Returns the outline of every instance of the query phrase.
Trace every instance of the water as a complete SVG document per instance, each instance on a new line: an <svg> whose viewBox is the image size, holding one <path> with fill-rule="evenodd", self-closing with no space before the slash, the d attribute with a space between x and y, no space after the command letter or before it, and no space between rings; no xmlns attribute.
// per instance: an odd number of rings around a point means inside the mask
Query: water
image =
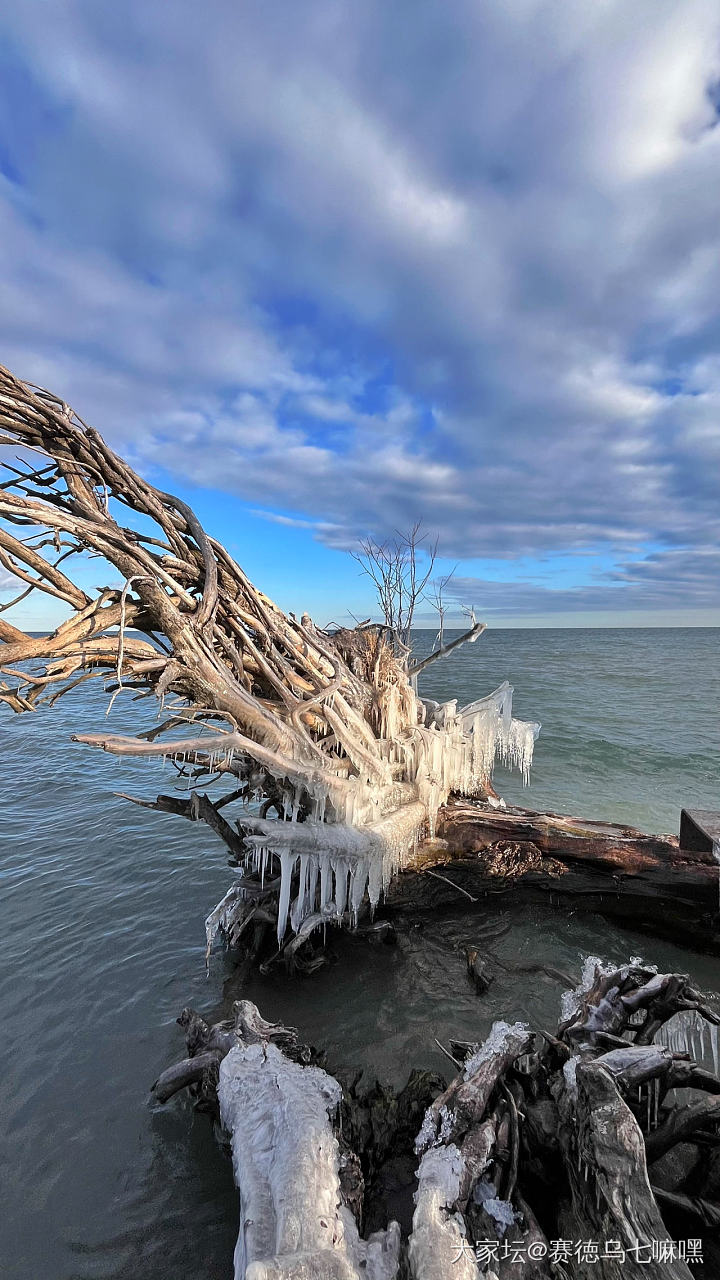
<svg viewBox="0 0 720 1280"><path fill-rule="evenodd" d="M112 795L120 790L146 796L170 789L171 775L154 766L116 760L69 742L71 730L102 728L106 700L83 689L74 702L19 718L0 713L4 774L0 876L0 1009L4 1060L0 1074L2 1217L0 1221L0 1275L12 1280L229 1280L238 1217L230 1167L213 1138L210 1123L181 1098L160 1110L149 1103L149 1086L162 1069L182 1054L183 1040L174 1018L186 1003L218 1015L241 993L228 960L218 952L205 980L203 918L230 883L224 852L204 826L139 809ZM627 820L651 830L676 829L682 804L719 808L717 631L491 632L428 672L422 688L430 696L469 700L509 678L516 687L516 714L544 721L531 785L499 773L496 781L506 797L532 805ZM559 985L541 976L528 979L499 970L488 995L478 999L464 976L463 944L473 942L477 918L462 913L402 933L394 949L336 936L337 963L307 980L255 976L242 990L268 1015L298 1026L304 1038L328 1048L330 1068L402 1082L411 1064L446 1070L432 1038L478 1039L498 1014L551 1028L557 1020ZM581 955L594 950L616 959L640 953L662 966L690 970L702 986L717 986L717 961L616 929L599 918L524 909L509 914L512 930L497 946L498 958L508 964L540 960L577 974ZM119 733L137 727L137 708L115 702L110 723Z"/></svg>
<svg viewBox="0 0 720 1280"><path fill-rule="evenodd" d="M465 645L426 671L419 691L437 700L457 697L461 706L507 680L515 687L513 710L516 718L542 722L530 784L526 789L518 777L498 771L495 784L510 803L628 823L650 832L678 832L681 807L720 809L720 630L716 629L646 629L510 630L485 632L474 645ZM435 633L418 632L415 647L420 655L431 646Z"/></svg>

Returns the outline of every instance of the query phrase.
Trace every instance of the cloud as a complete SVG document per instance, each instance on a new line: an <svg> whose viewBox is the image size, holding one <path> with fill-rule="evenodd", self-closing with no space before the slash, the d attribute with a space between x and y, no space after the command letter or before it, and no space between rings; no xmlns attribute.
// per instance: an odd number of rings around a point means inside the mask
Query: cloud
<svg viewBox="0 0 720 1280"><path fill-rule="evenodd" d="M501 559L603 546L621 562L627 544L663 545L669 559L596 589L643 600L700 591L692 573L719 537L720 233L715 196L720 150L716 105L720 68L720 17L711 0L607 0L573 7L544 0L349 5L322 0L301 12L291 1L173 5L131 0L113 11L72 0L50 7L30 0L4 15L4 113L13 131L0 133L0 320L4 363L62 392L139 465L233 493L342 547L368 529L379 535L423 517L448 557Z"/></svg>
<svg viewBox="0 0 720 1280"><path fill-rule="evenodd" d="M694 548L653 553L643 558L624 562L615 570L598 573L593 582L567 588L555 588L529 581L505 582L458 575L452 582L451 592L454 600L474 603L482 615L521 618L526 615L545 615L601 612L605 613L648 612L677 614L685 610L720 610L720 551L716 548Z"/></svg>

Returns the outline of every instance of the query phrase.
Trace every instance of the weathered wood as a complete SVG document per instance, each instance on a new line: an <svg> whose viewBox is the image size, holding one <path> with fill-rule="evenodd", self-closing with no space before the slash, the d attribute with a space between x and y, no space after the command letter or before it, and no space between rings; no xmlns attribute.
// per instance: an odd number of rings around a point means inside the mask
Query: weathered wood
<svg viewBox="0 0 720 1280"><path fill-rule="evenodd" d="M214 1059L200 1087L205 1100L219 1084L221 1108L233 1140L243 1226L235 1262L237 1280L337 1277L427 1280L478 1280L487 1263L498 1280L547 1280L561 1273L580 1280L690 1280L691 1272L674 1247L667 1224L680 1222L685 1239L702 1225L708 1248L720 1235L719 1179L714 1145L702 1156L701 1137L720 1120L719 1078L654 1039L668 1020L700 1016L716 1026L720 1017L684 974L660 974L636 961L616 967L587 960L581 982L566 996L557 1034L540 1037L523 1024L495 1023L483 1045L450 1045L465 1060L450 1085L416 1072L400 1094L378 1084L360 1096L355 1082L344 1091L297 1043L295 1034L263 1019L248 1000L234 1005L234 1020L212 1026L188 1009L178 1019L186 1029L190 1062L206 1055ZM388 1221L382 1206L382 1167L389 1153L408 1153L413 1134L415 1158L406 1177L418 1170L414 1211L402 1242L396 1226L362 1239L357 1229L371 1197L373 1225ZM561 1272L552 1261L552 1242L569 1241L570 1256ZM699 1095L690 1105L669 1095L677 1083ZM342 1139L329 1123L333 1099L340 1105ZM266 1160L268 1145L280 1153L282 1169ZM595 1241L584 1261L574 1248ZM664 1168L670 1150L678 1148L671 1172ZM484 1242L485 1254L475 1255L474 1241ZM288 1206L292 1207L294 1228L288 1231Z"/></svg>
<svg viewBox="0 0 720 1280"><path fill-rule="evenodd" d="M603 914L633 928L684 941L690 947L720 954L720 916L718 912L718 866L710 853L682 851L676 837L649 835L624 826L518 808L496 809L485 803L456 800L439 811L438 824L439 843L419 849L413 861L390 887L386 904L395 911L458 909L458 889L484 902L488 896L512 889L513 900L572 901L573 907ZM437 868L456 888L423 873L429 868Z"/></svg>
<svg viewBox="0 0 720 1280"><path fill-rule="evenodd" d="M716 811L693 810L691 811L683 809L681 813L680 830L680 846L683 850L696 853L708 853L713 854L714 846L720 846L720 813Z"/></svg>
<svg viewBox="0 0 720 1280"><path fill-rule="evenodd" d="M323 632L306 616L287 615L253 585L225 548L210 537L186 502L147 483L59 397L23 382L0 366L0 444L14 446L20 466L1 461L11 477L0 485L0 564L26 587L63 601L73 613L50 635L30 635L3 621L0 627L0 701L20 715L66 695L82 681L103 677L113 700L126 692L172 699L168 715L132 736L103 732L74 734L73 741L144 761L169 760L196 795L188 804L163 796L148 806L206 822L238 861L280 880L275 922L278 943L284 946L289 916L292 933L320 911L356 921L365 888L374 907L387 880L428 830L432 834L437 809L454 790L480 794L497 755L528 772L537 726L511 720L512 690L508 684L462 709L450 701L431 714L414 687L416 672L481 634L485 625L475 620L465 633L415 666L398 627L375 623ZM115 585L91 594L59 568L84 552L110 566ZM411 533L407 579L416 600L425 580L415 574L418 527ZM197 790L230 781L232 787L214 801ZM247 800L259 800L261 828L248 817Z"/></svg>
<svg viewBox="0 0 720 1280"><path fill-rule="evenodd" d="M643 1280L651 1262L656 1280L690 1280L691 1273L686 1263L677 1258L660 1261L651 1257L653 1242L671 1242L649 1182L642 1132L633 1114L621 1096L615 1083L599 1061L578 1064L576 1075L575 1115L570 1129L569 1114L561 1128L564 1158L572 1195L572 1206L564 1221L565 1232L574 1240L620 1241L624 1256L577 1268L576 1275L581 1276L596 1274L606 1280ZM644 1248L636 1254L632 1251L639 1242Z"/></svg>

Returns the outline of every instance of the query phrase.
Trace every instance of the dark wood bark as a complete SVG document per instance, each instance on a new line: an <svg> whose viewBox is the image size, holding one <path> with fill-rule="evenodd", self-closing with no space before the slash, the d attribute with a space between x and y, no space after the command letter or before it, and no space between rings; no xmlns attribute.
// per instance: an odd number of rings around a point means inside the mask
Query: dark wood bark
<svg viewBox="0 0 720 1280"><path fill-rule="evenodd" d="M392 910L413 912L457 907L463 900L458 889L482 902L487 896L512 890L513 900L571 902L574 908L597 912L630 927L675 939L699 950L720 954L720 917L718 913L718 866L709 853L682 851L676 837L650 835L619 825L517 808L495 809L484 803L456 800L439 811L438 843L420 849L412 864L390 887L387 901ZM431 869L441 870L444 880L424 873Z"/></svg>

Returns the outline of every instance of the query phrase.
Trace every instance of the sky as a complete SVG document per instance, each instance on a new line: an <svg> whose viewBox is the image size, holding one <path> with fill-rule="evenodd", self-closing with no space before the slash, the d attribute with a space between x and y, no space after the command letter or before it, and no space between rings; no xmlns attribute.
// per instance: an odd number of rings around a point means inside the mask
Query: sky
<svg viewBox="0 0 720 1280"><path fill-rule="evenodd" d="M439 546L439 573L457 567L454 594L493 626L719 625L720 619L720 10L715 0L310 0L174 1L23 0L0 15L0 363L62 395L147 477L185 498L261 586L287 609L309 611L321 624L374 613L372 590L347 552L365 534L381 540L419 520ZM43 601L18 608L17 623L42 627L55 618Z"/></svg>

